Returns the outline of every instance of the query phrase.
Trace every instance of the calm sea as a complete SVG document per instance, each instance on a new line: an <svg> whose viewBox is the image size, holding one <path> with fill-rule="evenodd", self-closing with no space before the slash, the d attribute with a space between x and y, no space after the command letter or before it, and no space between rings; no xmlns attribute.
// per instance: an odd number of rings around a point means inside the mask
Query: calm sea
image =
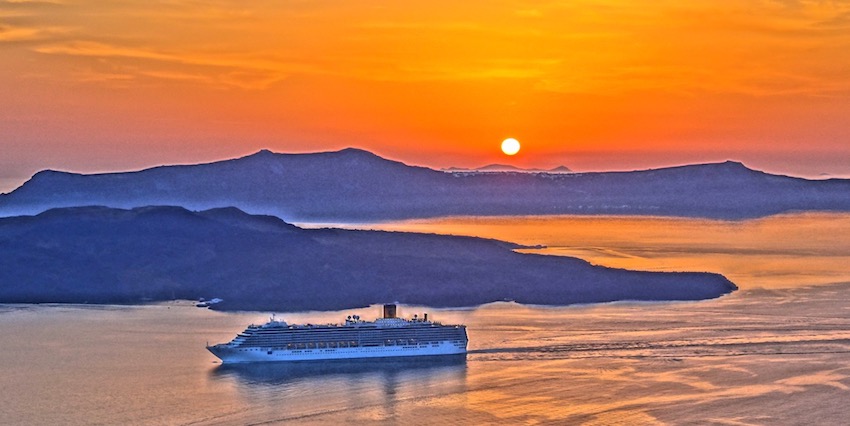
<svg viewBox="0 0 850 426"><path fill-rule="evenodd" d="M804 214L741 222L651 218L457 218L361 226L483 236L548 246L546 253L575 255L600 264L651 270L703 270L724 273L742 288L728 297L703 302L627 303L552 308L497 303L463 311L401 306L404 316L427 311L431 317L447 323L460 322L468 326L471 351L465 360L431 361L356 362L310 365L276 365L222 366L203 346L229 340L248 324L266 321L266 313L217 313L180 302L141 306L0 305L0 424L323 424L327 423L454 424L843 424L850 415L850 242L850 215ZM368 319L380 315L377 307L335 312L278 313L289 322L338 322L354 312Z"/></svg>

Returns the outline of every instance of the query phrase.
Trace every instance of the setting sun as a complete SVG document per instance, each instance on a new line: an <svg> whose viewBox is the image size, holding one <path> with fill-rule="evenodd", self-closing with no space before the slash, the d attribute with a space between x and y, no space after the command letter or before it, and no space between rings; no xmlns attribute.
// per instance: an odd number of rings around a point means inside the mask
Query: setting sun
<svg viewBox="0 0 850 426"><path fill-rule="evenodd" d="M502 151L507 155L511 156L517 154L520 149L520 145L519 141L513 138L507 138L502 142L501 147Z"/></svg>

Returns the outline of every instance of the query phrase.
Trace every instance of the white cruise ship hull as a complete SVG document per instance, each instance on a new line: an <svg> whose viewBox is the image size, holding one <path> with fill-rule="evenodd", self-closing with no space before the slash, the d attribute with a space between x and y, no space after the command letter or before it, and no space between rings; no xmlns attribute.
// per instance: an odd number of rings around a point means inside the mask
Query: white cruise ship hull
<svg viewBox="0 0 850 426"><path fill-rule="evenodd" d="M261 348L246 348L223 344L206 347L211 352L225 363L265 362L276 361L300 361L346 359L396 357L450 355L465 354L467 350L465 342L444 341L439 343L412 345L386 346L369 346L334 348L299 349Z"/></svg>

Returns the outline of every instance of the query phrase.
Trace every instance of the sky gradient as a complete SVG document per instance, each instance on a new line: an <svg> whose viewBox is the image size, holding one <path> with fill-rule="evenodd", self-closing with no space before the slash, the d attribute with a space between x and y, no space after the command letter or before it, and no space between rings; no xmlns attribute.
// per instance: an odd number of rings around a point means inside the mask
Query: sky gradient
<svg viewBox="0 0 850 426"><path fill-rule="evenodd" d="M575 170L625 170L734 159L758 169L801 176L850 176L850 3L841 1L694 0L689 2L604 0L544 1L301 1L164 0L160 1L0 1L0 192L9 191L43 168L89 172L137 169L162 164L205 162L244 155L265 148L278 152L313 152L356 146L392 159L432 167L475 167L497 162L526 167L550 168L563 164ZM521 140L522 152L506 158L498 147L506 136Z"/></svg>

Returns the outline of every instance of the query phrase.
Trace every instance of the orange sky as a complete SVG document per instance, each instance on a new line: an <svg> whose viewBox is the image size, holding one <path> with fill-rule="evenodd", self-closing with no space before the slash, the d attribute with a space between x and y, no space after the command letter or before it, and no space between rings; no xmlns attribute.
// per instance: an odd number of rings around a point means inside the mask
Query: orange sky
<svg viewBox="0 0 850 426"><path fill-rule="evenodd" d="M41 168L86 172L134 169L160 164L201 162L243 155L264 148L280 152L320 151L356 146L396 160L439 168L453 166L474 167L496 162L532 167L552 167L563 164L576 170L621 170L730 159L742 160L752 167L796 175L850 174L850 3L834 1L698 0L451 1L268 1L190 0L58 1L0 0L0 192L11 190ZM498 145L508 135L521 140L524 149L515 157L501 156Z"/></svg>

